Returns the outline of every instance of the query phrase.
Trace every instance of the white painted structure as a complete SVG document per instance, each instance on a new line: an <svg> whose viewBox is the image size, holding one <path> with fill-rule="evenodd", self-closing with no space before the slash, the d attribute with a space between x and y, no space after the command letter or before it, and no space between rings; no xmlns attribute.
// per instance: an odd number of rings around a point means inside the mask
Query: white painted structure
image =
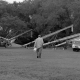
<svg viewBox="0 0 80 80"><path fill-rule="evenodd" d="M71 28L71 31L73 31L73 25L71 25L69 26L64 28L54 32L46 35L41 38L45 39L56 34L68 29ZM23 45L24 46L26 46L30 44L35 42L35 40L33 41ZM49 42L48 41L48 43L49 43ZM46 44L47 44L47 43L46 42Z"/></svg>

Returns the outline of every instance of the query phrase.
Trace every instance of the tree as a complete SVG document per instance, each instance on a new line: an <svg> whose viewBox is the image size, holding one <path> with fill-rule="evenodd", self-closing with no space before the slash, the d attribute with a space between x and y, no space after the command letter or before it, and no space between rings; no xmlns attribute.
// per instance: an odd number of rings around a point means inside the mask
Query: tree
<svg viewBox="0 0 80 80"><path fill-rule="evenodd" d="M26 29L28 29L26 23L18 18L16 15L16 17L8 15L6 15L0 19L0 24L3 28L3 32L4 30L6 34L5 36L8 34L10 29L12 29L14 32L19 30L23 30L24 31Z"/></svg>

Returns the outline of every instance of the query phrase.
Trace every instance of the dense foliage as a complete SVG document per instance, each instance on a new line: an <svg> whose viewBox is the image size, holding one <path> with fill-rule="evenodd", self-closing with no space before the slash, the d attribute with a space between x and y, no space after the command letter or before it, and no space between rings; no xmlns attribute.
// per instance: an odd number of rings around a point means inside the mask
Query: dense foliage
<svg viewBox="0 0 80 80"><path fill-rule="evenodd" d="M74 33L76 33L80 32L80 21L79 23L80 19L80 0L24 0L23 2L19 3L14 2L13 4L10 4L5 1L1 0L0 1L0 25L1 27L0 32L0 36L1 36L5 37L10 38L23 32L30 29L33 29L33 33L31 36L31 33L28 33L18 38L17 39L16 41L20 43L25 43L29 42L33 40L37 37L38 34L44 35L50 33L48 32L53 32L57 30L61 29L68 26L72 24L74 24ZM58 35L58 37L62 36L70 35L70 30L67 30L65 31ZM65 35L63 33L65 32Z"/></svg>

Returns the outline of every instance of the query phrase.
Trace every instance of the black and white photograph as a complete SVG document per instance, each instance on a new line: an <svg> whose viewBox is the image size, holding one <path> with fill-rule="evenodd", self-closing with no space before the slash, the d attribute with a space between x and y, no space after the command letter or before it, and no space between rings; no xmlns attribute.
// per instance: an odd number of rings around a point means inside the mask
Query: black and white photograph
<svg viewBox="0 0 80 80"><path fill-rule="evenodd" d="M80 0L0 0L0 80L80 80Z"/></svg>

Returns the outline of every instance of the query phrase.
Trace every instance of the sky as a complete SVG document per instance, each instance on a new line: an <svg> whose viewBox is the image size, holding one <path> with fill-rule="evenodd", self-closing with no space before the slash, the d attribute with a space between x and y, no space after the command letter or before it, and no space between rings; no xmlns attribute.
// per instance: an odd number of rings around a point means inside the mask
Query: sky
<svg viewBox="0 0 80 80"><path fill-rule="evenodd" d="M3 0L6 1L9 3L13 3L14 1L18 2L22 2L24 0Z"/></svg>

